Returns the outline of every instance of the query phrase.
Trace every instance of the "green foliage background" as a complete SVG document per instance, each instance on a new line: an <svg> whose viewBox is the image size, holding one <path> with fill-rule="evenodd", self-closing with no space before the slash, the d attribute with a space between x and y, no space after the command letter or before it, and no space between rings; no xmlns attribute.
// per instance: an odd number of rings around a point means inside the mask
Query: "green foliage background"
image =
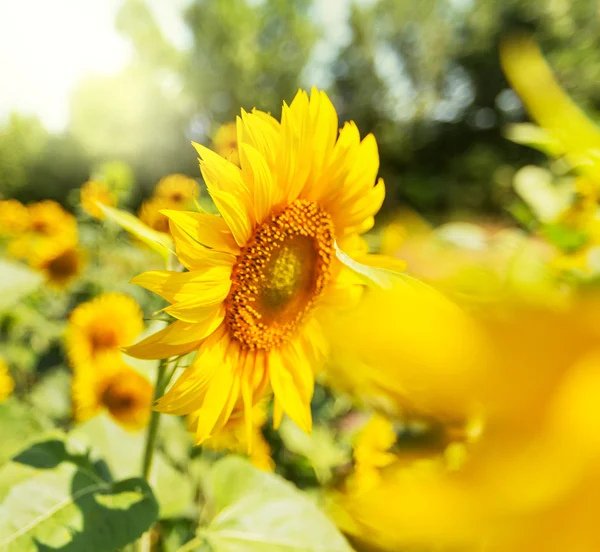
<svg viewBox="0 0 600 552"><path fill-rule="evenodd" d="M220 124L233 120L240 108L258 107L279 115L282 101L290 101L298 88L317 85L329 92L340 114L340 121L355 119L362 133L375 132L381 150L381 173L389 188L385 210L405 204L438 219L465 213L500 215L511 197L510 180L514 167L542 159L529 149L507 142L500 133L505 123L524 119L524 113L501 74L497 54L497 40L505 31L524 25L533 31L569 93L592 112L600 103L600 64L597 3L587 0L564 3L544 0L426 0L418 3L401 0L376 0L347 3L348 10L340 10L339 19L346 20L342 40L326 41L332 30L317 17L315 0L222 0L218 2L199 0L188 3L183 16L189 31L187 47L178 49L166 38L151 8L142 0L125 0L114 24L130 42L135 53L132 63L120 75L83 80L72 97L69 125L62 135L48 134L36 119L14 114L0 131L0 195L28 201L48 197L67 202L69 190L80 185L100 163L116 160L130 164L139 187L133 199L136 205L161 176L177 171L197 176L196 158L189 145L191 139L207 143Z"/></svg>

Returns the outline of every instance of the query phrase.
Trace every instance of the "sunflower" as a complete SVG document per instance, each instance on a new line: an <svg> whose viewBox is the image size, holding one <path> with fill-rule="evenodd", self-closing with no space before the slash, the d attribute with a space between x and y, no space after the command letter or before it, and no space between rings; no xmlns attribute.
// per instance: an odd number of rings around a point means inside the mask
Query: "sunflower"
<svg viewBox="0 0 600 552"><path fill-rule="evenodd" d="M9 250L12 255L18 258L28 259L42 252L50 245L59 243L65 246L77 243L78 237L77 223L75 217L63 209L57 202L50 200L46 200L27 206L28 223L26 228L9 244Z"/></svg>
<svg viewBox="0 0 600 552"><path fill-rule="evenodd" d="M102 361L93 365L88 365L75 372L72 384L73 414L76 421L83 422L97 415L105 409L119 424L128 429L133 430L140 429L148 424L154 392L151 383L143 376L120 359L116 362L105 356Z"/></svg>
<svg viewBox="0 0 600 552"><path fill-rule="evenodd" d="M162 358L198 351L193 363L158 402L158 411L180 415L197 413L196 442L200 443L224 426L234 409L244 408L247 435L252 433L252 408L271 388L275 396L274 425L278 426L284 411L307 433L312 426L310 406L314 384L314 373L326 360L327 344L322 332L320 315L332 309L347 308L360 286L357 275L338 260L335 245L355 247L357 235L370 229L384 198L384 183L380 180L375 184L379 161L375 138L368 134L362 141L355 123L346 123L338 135L337 113L325 93L314 90L310 98L301 90L289 107L284 104L281 123L262 111L243 112L238 120L241 168L202 146L194 144L201 157L200 165L204 180L221 216L167 210L177 255L189 272L151 271L136 277L133 282L159 294L172 304L164 311L177 319L168 327L125 350L138 358Z"/></svg>
<svg viewBox="0 0 600 552"><path fill-rule="evenodd" d="M0 357L0 402L4 400L11 395L14 389L14 382L12 378L8 367L4 360Z"/></svg>
<svg viewBox="0 0 600 552"><path fill-rule="evenodd" d="M113 359L120 357L120 348L135 339L143 329L143 315L136 302L129 296L119 293L106 293L100 295L88 302L81 304L72 311L66 331L66 344L68 356L71 364L75 371L92 363L100 361L107 356Z"/></svg>
<svg viewBox="0 0 600 552"><path fill-rule="evenodd" d="M36 251L30 260L30 264L33 268L42 272L49 286L58 289L62 289L68 286L80 275L84 261L83 255L80 249L75 245L70 245L64 246L59 243L50 243L44 250Z"/></svg>
<svg viewBox="0 0 600 552"><path fill-rule="evenodd" d="M199 194L199 187L195 179L181 174L172 174L161 179L156 186L154 193L154 198L162 198L179 205L186 206L196 198Z"/></svg>
<svg viewBox="0 0 600 552"><path fill-rule="evenodd" d="M117 203L117 197L104 182L96 180L90 180L82 185L80 192L80 199L81 205L85 212L98 219L102 220L106 217L97 203L110 207L116 207Z"/></svg>
<svg viewBox="0 0 600 552"><path fill-rule="evenodd" d="M165 214L160 211L169 209L174 210L178 210L180 205L167 198L157 197L153 197L143 202L138 213L139 219L145 224L154 230L167 234L170 234L169 224L169 220Z"/></svg>
<svg viewBox="0 0 600 552"><path fill-rule="evenodd" d="M19 201L12 199L0 200L0 237L5 236L14 236L19 234L27 228L28 224L29 214L27 208Z"/></svg>
<svg viewBox="0 0 600 552"><path fill-rule="evenodd" d="M214 151L237 166L240 166L240 159L238 149L238 139L236 123L232 122L221 126L216 133L213 140L213 147Z"/></svg>

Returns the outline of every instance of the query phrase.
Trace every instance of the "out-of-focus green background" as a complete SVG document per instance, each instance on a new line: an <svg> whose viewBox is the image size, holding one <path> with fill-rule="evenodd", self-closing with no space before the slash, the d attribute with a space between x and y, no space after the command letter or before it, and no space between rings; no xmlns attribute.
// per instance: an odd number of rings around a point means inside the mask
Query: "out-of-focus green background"
<svg viewBox="0 0 600 552"><path fill-rule="evenodd" d="M290 101L298 87L320 86L330 94L342 121L355 119L362 133L374 132L380 145L381 171L389 189L384 211L407 205L438 221L454 216L498 217L510 199L513 168L541 159L534 151L503 139L501 131L506 123L525 119L520 102L508 88L499 66L496 43L505 30L526 24L533 31L567 91L588 110L600 105L599 7L596 1L540 0L321 0L86 0L85 4L71 0L41 1L25 0L0 5L0 70L4 78L0 91L0 196L30 201L53 197L69 207L69 191L81 185L102 162L123 161L132 168L137 184L131 202L134 208L162 176L176 171L198 176L196 157L189 140L209 143L220 124L233 120L240 108L258 107L279 116L282 100Z"/></svg>

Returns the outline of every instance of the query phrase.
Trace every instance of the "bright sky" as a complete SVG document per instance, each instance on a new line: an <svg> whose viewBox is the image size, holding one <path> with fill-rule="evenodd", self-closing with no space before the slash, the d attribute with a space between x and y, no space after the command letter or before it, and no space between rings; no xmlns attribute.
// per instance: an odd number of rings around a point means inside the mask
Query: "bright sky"
<svg viewBox="0 0 600 552"><path fill-rule="evenodd" d="M67 126L69 97L77 82L84 77L95 74L114 74L128 64L132 54L128 41L115 30L114 21L122 0L0 0L0 76L2 80L0 87L0 127L12 110L38 115L48 130L60 131ZM313 84L326 85L323 69L334 53L349 38L346 20L348 12L348 0L317 0L314 16L327 26L328 36L317 48L311 70ZM177 46L184 47L189 37L181 17L182 8L191 0L147 0L164 32Z"/></svg>
<svg viewBox="0 0 600 552"><path fill-rule="evenodd" d="M129 44L115 29L114 22L121 0L0 0L0 73L2 81L0 88L0 125L12 110L38 115L46 127L54 131L61 131L67 125L69 95L80 78L93 74L115 74L127 64L132 54ZM151 0L150 3L165 31L176 44L183 45L185 28L179 15L182 5L188 0Z"/></svg>

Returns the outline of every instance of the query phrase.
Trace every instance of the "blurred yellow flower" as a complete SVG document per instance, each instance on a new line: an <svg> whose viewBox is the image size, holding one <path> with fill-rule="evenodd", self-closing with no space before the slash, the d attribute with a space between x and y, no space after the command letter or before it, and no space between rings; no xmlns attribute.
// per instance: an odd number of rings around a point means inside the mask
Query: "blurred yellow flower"
<svg viewBox="0 0 600 552"><path fill-rule="evenodd" d="M121 360L116 360L105 357L99 362L84 366L75 371L72 384L73 414L76 422L83 422L97 415L105 409L118 423L127 429L136 430L145 427L149 421L154 392L153 387L149 380Z"/></svg>
<svg viewBox="0 0 600 552"><path fill-rule="evenodd" d="M101 181L95 180L90 180L82 185L80 192L80 199L81 205L85 212L98 219L103 220L105 216L102 210L98 207L98 203L110 207L117 207L117 197L115 193L111 191L107 184Z"/></svg>
<svg viewBox="0 0 600 552"><path fill-rule="evenodd" d="M371 229L384 197L384 183L376 180L379 164L377 145L372 134L361 140L355 123L346 123L338 135L338 117L327 95L314 89L310 98L301 90L289 106L284 104L281 123L264 112L242 113L239 126L241 168L197 143L204 180L221 216L166 210L179 260L190 272L150 271L135 278L132 282L158 293L172 304L164 311L177 319L167 328L127 349L128 354L141 358L162 358L198 351L193 363L158 402L158 411L180 415L197 413L196 442L200 443L224 427L235 408L243 409L246 425L252 426L252 409L271 388L275 397L274 423L277 428L284 410L307 433L312 425L310 406L314 384L314 372L323 364L328 350L320 318L327 310L347 308L362 280L336 257L335 243Z"/></svg>
<svg viewBox="0 0 600 552"><path fill-rule="evenodd" d="M99 361L108 356L114 359L120 357L122 347L131 342L139 335L143 328L143 317L142 312L136 302L130 297L121 293L104 293L85 303L80 304L71 313L66 331L66 347L69 360L74 371Z"/></svg>
<svg viewBox="0 0 600 552"><path fill-rule="evenodd" d="M0 200L0 237L7 236L11 237L19 234L25 230L29 223L29 213L27 207L18 201L13 199L9 199L5 200Z"/></svg>
<svg viewBox="0 0 600 552"><path fill-rule="evenodd" d="M70 285L80 274L82 270L84 262L84 257L82 252L77 246L69 245L66 247L59 243L49 244L44 250L40 250L33 253L29 264L35 269L41 271L44 275L49 286L58 289L62 289Z"/></svg>
<svg viewBox="0 0 600 552"><path fill-rule="evenodd" d="M28 225L9 245L9 252L17 258L30 259L32 255L36 255L43 251L50 246L58 244L65 246L77 244L78 238L78 233L76 220L74 216L63 209L57 202L50 200L46 200L28 205Z"/></svg>
<svg viewBox="0 0 600 552"><path fill-rule="evenodd" d="M480 318L481 330L493 338L489 342L491 349L477 396L487 419L484 428L476 417L469 421L462 435L447 427L449 440L441 439L442 447L403 447L399 441L393 449L394 460L386 455L368 485L359 485L359 464L342 489L333 496L332 514L340 527L354 542L373 550L390 551L405 549L479 550L489 546L500 552L586 550L597 550L600 540L596 517L600 484L600 406L600 359L598 313L600 296L584 295L568 307L552 309L502 305L483 311ZM373 431L374 437L356 445L366 447L366 464L370 458L378 458L377 451L390 454L384 432Z"/></svg>
<svg viewBox="0 0 600 552"><path fill-rule="evenodd" d="M166 209L176 210L180 210L180 204L166 198L156 197L152 197L142 203L138 215L140 220L149 227L156 231L168 234L170 233L169 224L169 220L165 214L161 213L161 210L168 210Z"/></svg>
<svg viewBox="0 0 600 552"><path fill-rule="evenodd" d="M11 395L14 389L14 382L12 378L8 367L4 360L0 356L0 402L4 400Z"/></svg>
<svg viewBox="0 0 600 552"><path fill-rule="evenodd" d="M172 204L182 206L180 208L189 207L192 202L199 194L199 187L195 179L181 174L173 174L162 178L158 183L154 191L154 197L164 199L172 202Z"/></svg>
<svg viewBox="0 0 600 552"><path fill-rule="evenodd" d="M266 421L266 402L255 404L252 410L252 424L245 423L243 410L234 410L229 419L223 427L204 441L203 446L211 450L247 454L252 464L264 471L273 471L274 467L269 445L264 438L261 429ZM198 421L198 413L194 412L187 417L188 428L192 433L196 433ZM251 436L247 434L247 429L251 424L252 430Z"/></svg>
<svg viewBox="0 0 600 552"><path fill-rule="evenodd" d="M231 122L223 125L218 129L213 139L213 147L214 151L235 165L240 166L240 160L238 148L238 141L237 126L235 122Z"/></svg>

